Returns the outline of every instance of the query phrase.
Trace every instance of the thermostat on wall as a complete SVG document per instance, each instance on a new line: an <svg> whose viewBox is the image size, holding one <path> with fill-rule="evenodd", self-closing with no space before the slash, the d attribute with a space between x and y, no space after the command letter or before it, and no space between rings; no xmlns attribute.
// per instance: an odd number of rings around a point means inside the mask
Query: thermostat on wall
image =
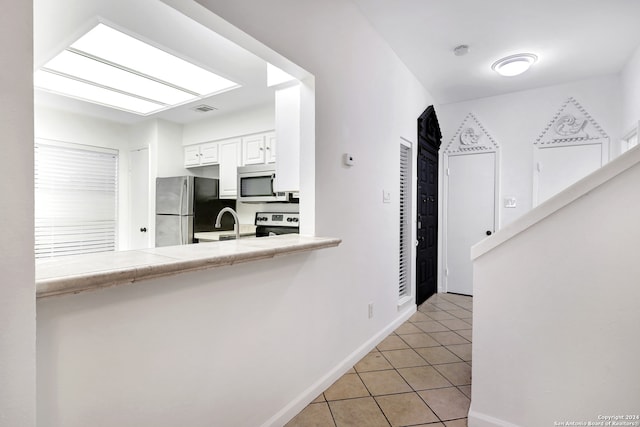
<svg viewBox="0 0 640 427"><path fill-rule="evenodd" d="M346 153L343 156L343 161L345 165L349 166L353 166L355 162L354 157L352 154Z"/></svg>

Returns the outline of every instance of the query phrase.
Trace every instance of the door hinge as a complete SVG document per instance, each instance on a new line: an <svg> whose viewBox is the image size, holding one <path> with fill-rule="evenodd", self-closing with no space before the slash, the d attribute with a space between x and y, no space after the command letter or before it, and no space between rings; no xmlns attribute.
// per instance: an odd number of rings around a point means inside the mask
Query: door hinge
<svg viewBox="0 0 640 427"><path fill-rule="evenodd" d="M541 172L542 168L542 166L540 162L537 162L536 167L538 172Z"/></svg>
<svg viewBox="0 0 640 427"><path fill-rule="evenodd" d="M450 176L450 168L446 168L446 175L449 176Z"/></svg>
<svg viewBox="0 0 640 427"><path fill-rule="evenodd" d="M445 268L445 276L448 276L449 273L448 268Z"/></svg>

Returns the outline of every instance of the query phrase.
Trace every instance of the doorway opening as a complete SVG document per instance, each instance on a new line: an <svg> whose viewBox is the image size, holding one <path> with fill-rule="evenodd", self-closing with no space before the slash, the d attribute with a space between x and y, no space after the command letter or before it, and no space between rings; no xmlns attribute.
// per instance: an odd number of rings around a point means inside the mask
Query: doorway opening
<svg viewBox="0 0 640 427"><path fill-rule="evenodd" d="M443 249L443 287L447 292L473 296L473 266L470 255L471 247L481 240L494 233L498 226L498 208L497 204L498 182L499 146L474 115L470 113L466 116L458 130L445 149L443 159L444 164Z"/></svg>

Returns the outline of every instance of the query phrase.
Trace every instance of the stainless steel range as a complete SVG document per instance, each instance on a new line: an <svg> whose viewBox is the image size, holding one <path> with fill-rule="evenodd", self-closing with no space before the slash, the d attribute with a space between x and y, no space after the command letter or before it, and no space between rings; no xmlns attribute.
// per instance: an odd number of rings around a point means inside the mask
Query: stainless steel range
<svg viewBox="0 0 640 427"><path fill-rule="evenodd" d="M262 237L283 234L288 234L299 233L299 213L285 212L258 212L255 217L256 233L256 237Z"/></svg>

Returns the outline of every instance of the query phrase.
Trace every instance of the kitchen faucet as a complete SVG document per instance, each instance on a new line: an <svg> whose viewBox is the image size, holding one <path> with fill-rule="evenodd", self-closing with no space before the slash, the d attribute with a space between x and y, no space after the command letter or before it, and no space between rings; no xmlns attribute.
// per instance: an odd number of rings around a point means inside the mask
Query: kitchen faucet
<svg viewBox="0 0 640 427"><path fill-rule="evenodd" d="M218 213L215 224L215 228L221 228L221 218L225 212L230 212L234 219L234 228L236 241L240 238L239 219L236 212L231 208L229 207L225 207Z"/></svg>

